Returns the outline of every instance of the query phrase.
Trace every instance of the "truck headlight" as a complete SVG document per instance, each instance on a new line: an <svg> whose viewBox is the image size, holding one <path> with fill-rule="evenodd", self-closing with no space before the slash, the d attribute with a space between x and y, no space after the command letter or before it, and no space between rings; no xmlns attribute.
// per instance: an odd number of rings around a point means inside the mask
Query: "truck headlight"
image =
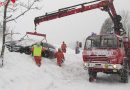
<svg viewBox="0 0 130 90"><path fill-rule="evenodd" d="M87 63L85 61L84 66L87 66Z"/></svg>
<svg viewBox="0 0 130 90"><path fill-rule="evenodd" d="M117 67L117 65L113 65L113 68L116 69Z"/></svg>
<svg viewBox="0 0 130 90"><path fill-rule="evenodd" d="M86 62L82 65L84 65L84 70L87 70L88 67Z"/></svg>

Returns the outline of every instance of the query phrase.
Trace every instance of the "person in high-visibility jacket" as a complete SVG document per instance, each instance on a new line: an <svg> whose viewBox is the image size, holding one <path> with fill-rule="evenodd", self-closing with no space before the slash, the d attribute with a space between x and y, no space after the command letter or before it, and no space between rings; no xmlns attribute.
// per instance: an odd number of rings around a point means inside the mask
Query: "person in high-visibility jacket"
<svg viewBox="0 0 130 90"><path fill-rule="evenodd" d="M40 68L41 64L42 52L46 51L44 50L46 49L42 47L40 43L35 44L37 45L33 45L32 49L32 53L34 57L36 63Z"/></svg>

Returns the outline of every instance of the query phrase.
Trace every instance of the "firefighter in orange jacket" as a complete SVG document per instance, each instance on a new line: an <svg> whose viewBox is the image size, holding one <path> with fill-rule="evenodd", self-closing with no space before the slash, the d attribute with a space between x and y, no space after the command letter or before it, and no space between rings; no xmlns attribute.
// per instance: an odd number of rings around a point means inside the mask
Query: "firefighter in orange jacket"
<svg viewBox="0 0 130 90"><path fill-rule="evenodd" d="M36 63L40 68L41 64L42 52L45 51L45 47L44 49L41 45L41 43L37 43L36 45L33 45L32 49L31 47L32 53L33 55Z"/></svg>
<svg viewBox="0 0 130 90"><path fill-rule="evenodd" d="M62 51L65 53L66 53L66 50L67 46L63 40L63 42L61 46Z"/></svg>
<svg viewBox="0 0 130 90"><path fill-rule="evenodd" d="M55 53L57 60L57 65L61 67L61 65L64 61L65 60L64 55L61 49L59 48L57 53L56 51L56 55Z"/></svg>

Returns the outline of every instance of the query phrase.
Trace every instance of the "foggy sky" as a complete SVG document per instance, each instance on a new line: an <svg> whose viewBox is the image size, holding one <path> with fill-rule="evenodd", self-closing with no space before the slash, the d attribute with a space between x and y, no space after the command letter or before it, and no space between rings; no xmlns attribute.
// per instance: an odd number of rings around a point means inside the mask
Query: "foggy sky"
<svg viewBox="0 0 130 90"><path fill-rule="evenodd" d="M80 41L82 40L93 32L98 33L99 33L101 28L102 24L107 17L109 17L110 16L106 13L108 12L104 12L99 9L94 9L96 10L86 11L86 12L73 15L65 17L62 18L49 21L40 23L37 28L37 31L43 33L47 34L47 38L48 42L53 43L60 43L63 41L68 42L66 43L75 42L78 40ZM13 22L9 23L9 24L13 30L14 29L15 32L19 32L25 34L27 30L28 31L34 31L34 23L33 21L35 17L40 16L45 14L45 12L48 12L56 10L60 8L62 8L78 4L83 3L89 1L93 1L91 0L43 0L43 2L38 5L43 6L43 9L39 11L36 11L36 10L28 12L28 13L17 20L17 23ZM123 10L130 10L128 7L130 2L129 0L115 0L114 3L115 7L117 11L117 13Z"/></svg>

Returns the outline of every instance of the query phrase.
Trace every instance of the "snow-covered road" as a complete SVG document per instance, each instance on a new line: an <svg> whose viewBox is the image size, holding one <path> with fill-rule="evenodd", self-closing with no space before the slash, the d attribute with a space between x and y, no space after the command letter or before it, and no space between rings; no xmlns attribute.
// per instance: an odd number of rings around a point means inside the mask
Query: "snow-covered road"
<svg viewBox="0 0 130 90"><path fill-rule="evenodd" d="M56 64L56 59L48 60L50 59L43 58L42 62L42 66L40 68L35 65L35 62L34 62L32 57L28 55L17 53L11 53L7 51L5 55L4 66L3 68L0 68L0 90L98 90L96 89L103 90L116 90L114 89L121 90L129 90L130 88L130 83L126 84L119 82L119 77L114 75L110 75L102 74L102 73L98 75L98 79L96 82L90 83L88 80L88 76L87 71L84 70L83 67L82 57L81 54L76 55L73 50L69 49L65 55L65 61L63 67L58 67ZM130 81L130 76L129 79Z"/></svg>

